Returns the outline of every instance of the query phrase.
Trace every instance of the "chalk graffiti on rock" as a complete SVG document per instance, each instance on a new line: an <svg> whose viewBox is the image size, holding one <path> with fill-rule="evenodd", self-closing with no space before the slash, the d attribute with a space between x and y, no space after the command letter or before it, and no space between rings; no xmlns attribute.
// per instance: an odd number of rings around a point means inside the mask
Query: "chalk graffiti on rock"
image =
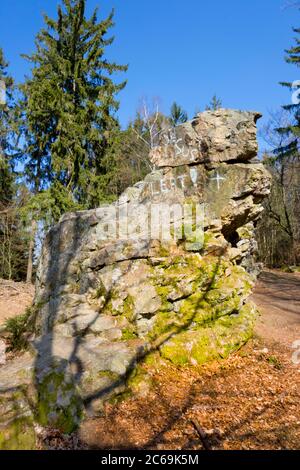
<svg viewBox="0 0 300 470"><path fill-rule="evenodd" d="M185 181L187 177L187 175L181 175L177 177L163 178L154 182L150 182L150 187L152 196L154 196L163 193L167 193L171 191L176 189L180 189L184 190L186 188L185 183Z"/></svg>
<svg viewBox="0 0 300 470"><path fill-rule="evenodd" d="M198 176L198 172L196 168L191 168L190 171L190 175L192 182L195 187L197 187Z"/></svg>
<svg viewBox="0 0 300 470"><path fill-rule="evenodd" d="M184 174L177 176L168 177L168 178L165 177L159 180L154 181L149 183L152 196L161 194L168 193L173 190L180 189L184 191L190 186L188 183L189 178L196 189L197 188L198 176L198 170L195 168L189 168L190 179L188 174Z"/></svg>
<svg viewBox="0 0 300 470"><path fill-rule="evenodd" d="M219 172L217 172L215 176L210 178L212 182L213 181L216 181L217 185L218 192L220 189L220 184L221 182L226 180L227 179L219 175Z"/></svg>
<svg viewBox="0 0 300 470"><path fill-rule="evenodd" d="M196 161L199 154L199 152L197 148L193 148L186 146L182 138L178 138L176 135L176 130L171 128L168 132L163 135L165 142L166 145L169 146L171 145L174 146L175 152L175 157L182 157L187 159L190 161ZM167 148L166 146L165 150L166 154L168 152Z"/></svg>

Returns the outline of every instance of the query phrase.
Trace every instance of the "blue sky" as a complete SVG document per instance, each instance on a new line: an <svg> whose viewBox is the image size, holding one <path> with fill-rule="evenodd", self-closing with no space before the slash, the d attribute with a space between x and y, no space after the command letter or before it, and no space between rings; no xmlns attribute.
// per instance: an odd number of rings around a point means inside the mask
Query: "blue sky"
<svg viewBox="0 0 300 470"><path fill-rule="evenodd" d="M269 110L277 110L281 104L290 102L291 98L289 91L279 86L277 82L300 79L300 71L284 62L284 50L293 44L292 26L300 27L300 14L296 8L285 8L288 0L180 0L100 0L88 0L88 11L99 5L100 15L105 17L113 6L116 12L114 34L116 38L114 44L109 49L108 57L122 63L129 63L129 69L126 75L129 84L120 95L121 104L119 114L123 126L134 116L140 97L160 97L162 111L166 112L174 100L180 103L192 117L196 108L203 109L214 93L221 97L225 107L262 111L266 120ZM0 42L10 63L10 70L18 81L22 81L25 73L29 71L28 64L20 57L20 53L31 53L34 48L34 37L43 24L42 11L55 17L58 0L1 0L0 9L1 26L0 31Z"/></svg>

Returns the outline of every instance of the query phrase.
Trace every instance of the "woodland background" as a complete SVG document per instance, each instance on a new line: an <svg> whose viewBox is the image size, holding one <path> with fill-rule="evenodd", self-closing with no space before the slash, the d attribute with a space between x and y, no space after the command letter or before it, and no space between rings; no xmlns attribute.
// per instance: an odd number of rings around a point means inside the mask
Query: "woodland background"
<svg viewBox="0 0 300 470"><path fill-rule="evenodd" d="M86 0L62 0L55 19L44 16L44 27L35 38L35 51L23 58L31 63L31 73L23 83L17 83L10 74L4 51L0 47L0 81L2 88L0 107L0 278L12 280L32 282L40 248L45 233L66 212L93 208L116 199L124 189L140 180L153 169L148 158L149 150L156 145L158 134L167 126L175 126L191 118L175 100L167 116L160 111L159 100L142 98L138 104L135 117L126 128L121 128L117 115L119 107L118 94L126 85L127 65L110 62L105 54L114 39L111 35L114 12L100 21L96 10L89 19L86 15ZM300 263L300 105L297 100L272 114L260 137L265 141L269 150L260 157L273 175L273 188L262 219L257 228L260 261L267 266L294 270ZM295 43L286 52L285 60L292 65L300 67L300 29L294 29ZM217 109L222 106L222 101L215 95L205 109ZM295 84L283 82L283 86L295 91Z"/></svg>

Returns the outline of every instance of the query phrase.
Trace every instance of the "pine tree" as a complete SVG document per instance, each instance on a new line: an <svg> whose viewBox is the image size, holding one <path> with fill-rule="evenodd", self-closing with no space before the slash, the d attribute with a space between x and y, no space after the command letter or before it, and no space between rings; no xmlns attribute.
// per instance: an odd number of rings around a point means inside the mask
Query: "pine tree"
<svg viewBox="0 0 300 470"><path fill-rule="evenodd" d="M282 137L285 142L285 144L277 148L274 152L276 157L280 159L292 157L299 155L300 122L300 102L299 98L300 82L298 81L293 83L287 82L281 82L281 86L288 87L293 93L293 103L283 106L283 108L291 113L291 121L288 126L277 128L276 130ZM287 55L285 59L287 63L293 64L300 68L300 39L296 37L296 45L286 51ZM295 29L294 27L293 31L298 34L300 33L300 29Z"/></svg>
<svg viewBox="0 0 300 470"><path fill-rule="evenodd" d="M175 127L176 126L180 124L184 123L188 120L188 116L186 112L184 111L182 107L175 102L174 102L171 107L170 114L170 121L171 125Z"/></svg>
<svg viewBox="0 0 300 470"><path fill-rule="evenodd" d="M98 22L96 9L89 20L85 16L86 0L62 0L62 5L58 7L58 18L54 20L45 15L44 19L46 26L36 37L36 53L25 57L33 64L32 77L28 79L23 87L27 124L26 131L27 149L26 173L35 193L45 190L49 193L49 203L55 220L64 212L77 208L90 208L96 206L107 197L106 185L114 165L114 140L118 125L115 115L119 105L115 95L124 88L126 82L115 84L113 75L117 72L126 71L127 66L110 63L105 57L106 47L112 44L114 37L107 38L107 33L113 25L113 11L105 20Z"/></svg>
<svg viewBox="0 0 300 470"><path fill-rule="evenodd" d="M216 111L216 110L221 108L222 106L222 100L219 98L218 98L216 94L212 97L212 98L209 104L209 105L206 106L206 110L211 110Z"/></svg>

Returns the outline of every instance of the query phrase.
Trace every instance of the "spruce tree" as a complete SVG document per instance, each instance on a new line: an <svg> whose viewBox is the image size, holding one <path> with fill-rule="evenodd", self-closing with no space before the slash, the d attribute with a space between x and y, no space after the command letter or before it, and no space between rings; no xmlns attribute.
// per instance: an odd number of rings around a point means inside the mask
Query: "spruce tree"
<svg viewBox="0 0 300 470"><path fill-rule="evenodd" d="M27 258L26 260L28 243L25 230L20 217L20 208L23 206L24 196L21 186L17 184L14 169L14 160L16 149L16 135L17 127L15 95L14 81L8 72L8 64L5 59L3 51L0 47L0 85L1 89L0 112L0 278L5 278L19 280L23 280L25 275L26 270Z"/></svg>
<svg viewBox="0 0 300 470"><path fill-rule="evenodd" d="M288 87L293 93L294 100L291 104L285 105L282 107L291 113L291 121L287 126L278 128L276 129L286 143L275 150L275 156L280 159L298 156L299 152L300 124L300 102L299 98L300 82L281 82L280 84L285 87ZM287 63L293 64L300 68L300 40L297 36L295 46L287 50L286 51L287 55L285 59ZM300 29L293 28L293 31L299 35Z"/></svg>
<svg viewBox="0 0 300 470"><path fill-rule="evenodd" d="M116 96L124 87L126 82L115 84L114 73L128 70L126 66L107 61L105 55L106 47L112 44L114 37L107 38L107 33L113 25L113 11L105 20L98 22L96 9L89 20L85 16L86 0L63 0L59 7L56 21L44 15L45 28L40 31L36 39L36 50L31 56L25 56L32 64L32 75L23 86L26 121L27 159L25 166L26 172L36 194L46 189L49 196L49 203L55 219L68 210L95 207L107 197L106 188L113 166L115 137L118 130L118 124L115 114L119 105Z"/></svg>
<svg viewBox="0 0 300 470"><path fill-rule="evenodd" d="M13 175L11 165L11 154L12 146L11 142L12 136L12 123L13 101L13 79L9 75L7 70L8 64L5 59L3 51L0 47L0 82L1 90L0 113L0 208L4 208L11 201L13 194Z"/></svg>

